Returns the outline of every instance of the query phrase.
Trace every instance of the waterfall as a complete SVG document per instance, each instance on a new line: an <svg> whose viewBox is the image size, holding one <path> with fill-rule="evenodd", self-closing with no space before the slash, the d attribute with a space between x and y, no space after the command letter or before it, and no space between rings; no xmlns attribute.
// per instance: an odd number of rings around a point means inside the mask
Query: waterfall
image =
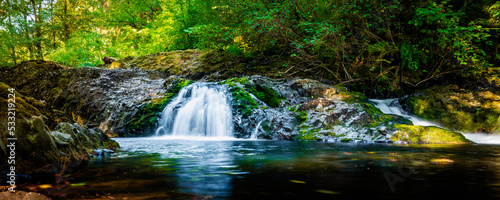
<svg viewBox="0 0 500 200"><path fill-rule="evenodd" d="M251 139L257 139L258 134L258 130L260 126L263 121L262 119L257 125L253 133L250 138Z"/></svg>
<svg viewBox="0 0 500 200"><path fill-rule="evenodd" d="M400 116L410 120L414 125L425 126L434 126L438 127L443 128L443 127L433 122L426 120L421 119L417 117L411 115L404 111L399 103L398 99L382 99L384 100L376 99L369 99L369 101L373 103L375 107L379 108L384 114L388 114Z"/></svg>
<svg viewBox="0 0 500 200"><path fill-rule="evenodd" d="M176 97L166 106L161 115L159 126L156 131L156 136L182 136L205 137L233 137L232 113L229 105L230 97L226 86L213 83L194 83L182 89Z"/></svg>
<svg viewBox="0 0 500 200"><path fill-rule="evenodd" d="M382 100L378 99L369 99L369 101L373 103L375 107L379 108L384 114L388 114L400 116L410 120L414 125L425 126L434 126L444 128L436 123L418 118L409 114L404 111L399 103L398 99L386 99ZM465 133L461 132L466 138L472 141L477 143L488 144L500 144L500 135L493 135L478 133Z"/></svg>

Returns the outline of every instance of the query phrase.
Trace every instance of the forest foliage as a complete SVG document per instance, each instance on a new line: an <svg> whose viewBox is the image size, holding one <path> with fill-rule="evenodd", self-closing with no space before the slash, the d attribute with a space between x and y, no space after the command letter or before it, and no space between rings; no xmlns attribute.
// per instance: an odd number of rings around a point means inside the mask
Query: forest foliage
<svg viewBox="0 0 500 200"><path fill-rule="evenodd" d="M235 59L262 57L270 58L273 62L268 67L277 73L294 76L307 74L336 83L353 83L360 90L376 90L372 92L401 92L403 87L415 87L447 74L454 74L464 77L473 77L488 68L499 66L500 60L500 1L490 0L421 0L413 1L391 0L294 0L288 1L266 0L50 0L0 0L0 65L14 65L24 60L37 59L52 60L72 67L97 66L104 56L122 58L172 50L199 48L223 51Z"/></svg>

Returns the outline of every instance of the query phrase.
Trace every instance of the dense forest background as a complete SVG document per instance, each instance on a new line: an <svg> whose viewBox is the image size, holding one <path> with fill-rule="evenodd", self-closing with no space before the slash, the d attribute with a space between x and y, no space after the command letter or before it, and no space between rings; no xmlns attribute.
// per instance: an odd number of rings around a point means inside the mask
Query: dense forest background
<svg viewBox="0 0 500 200"><path fill-rule="evenodd" d="M0 0L0 65L11 66L30 59L52 60L71 67L94 66L101 64L104 56L122 58L172 50L195 49L206 49L215 50L229 60L245 62L254 62L279 76L307 76L329 81L336 84L349 84L361 92L397 95L405 93L405 89L423 87L447 75L446 81L480 80L483 74L497 68L500 62L500 1L490 0L420 0L414 1L384 0L293 0L289 1L263 0L39 0Z"/></svg>

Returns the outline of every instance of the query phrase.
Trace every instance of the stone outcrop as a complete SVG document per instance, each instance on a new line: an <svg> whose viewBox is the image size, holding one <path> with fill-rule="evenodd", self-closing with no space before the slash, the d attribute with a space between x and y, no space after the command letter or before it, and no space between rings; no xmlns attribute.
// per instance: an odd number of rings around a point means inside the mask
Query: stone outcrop
<svg viewBox="0 0 500 200"><path fill-rule="evenodd" d="M462 89L455 85L450 85L446 86L438 86L432 87L402 100L402 105L405 105L407 110L412 113L425 119L436 121L444 126L453 130L471 132L477 132L498 133L500 130L500 95L486 90L471 91L473 90Z"/></svg>

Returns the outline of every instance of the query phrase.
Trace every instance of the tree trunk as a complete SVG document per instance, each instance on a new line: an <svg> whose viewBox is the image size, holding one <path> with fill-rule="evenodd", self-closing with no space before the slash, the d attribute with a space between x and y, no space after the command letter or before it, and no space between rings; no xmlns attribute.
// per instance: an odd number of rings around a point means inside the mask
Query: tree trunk
<svg viewBox="0 0 500 200"><path fill-rule="evenodd" d="M29 34L29 32L32 32L29 29L28 23L28 19L27 8L26 8L23 13L24 15L25 25L24 32L26 40L26 45L28 49L29 53L30 60L31 59L33 59L33 51L31 38Z"/></svg>
<svg viewBox="0 0 500 200"><path fill-rule="evenodd" d="M35 22L35 45L37 49L37 59L43 59L42 47L41 40L42 37L41 32L41 22L42 24L41 15L41 7L42 3L40 2L38 10L38 13L37 10L36 4L35 0L31 0L32 5L33 7L33 11Z"/></svg>
<svg viewBox="0 0 500 200"><path fill-rule="evenodd" d="M68 22L67 17L67 0L65 0L63 1L64 9L63 21L64 37L65 37L64 40L66 43L69 39L69 35L70 35Z"/></svg>
<svg viewBox="0 0 500 200"><path fill-rule="evenodd" d="M14 33L12 21L11 16L12 16L12 12L13 8L9 1L7 1L9 9L10 9L8 14L9 22L8 28L9 30L10 38L9 45L11 49L11 53L12 59L15 66L17 63L17 59L16 55L15 48L16 45L13 44L14 40Z"/></svg>

